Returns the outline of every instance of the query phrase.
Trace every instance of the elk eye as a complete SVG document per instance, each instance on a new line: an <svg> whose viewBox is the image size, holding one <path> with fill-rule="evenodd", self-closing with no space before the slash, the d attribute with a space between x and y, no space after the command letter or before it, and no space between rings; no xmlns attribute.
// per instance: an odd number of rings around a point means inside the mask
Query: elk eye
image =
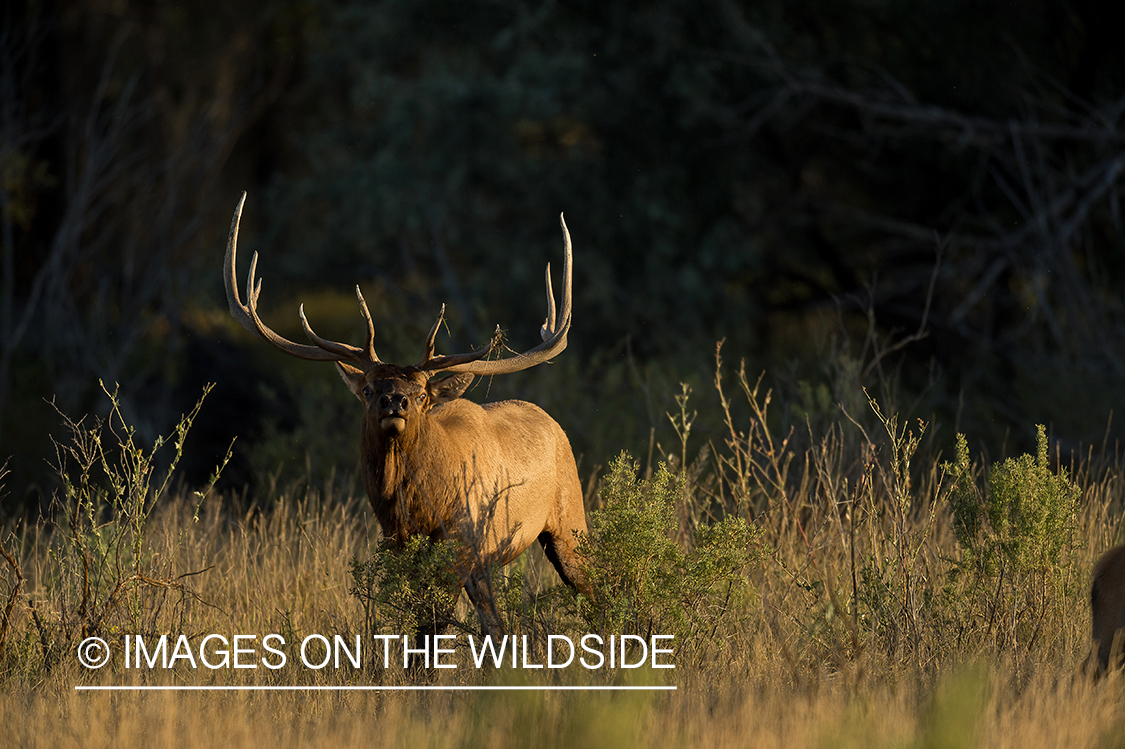
<svg viewBox="0 0 1125 749"><path fill-rule="evenodd" d="M366 400L370 400L373 396L373 390L370 385L366 385L363 389L363 394Z"/></svg>

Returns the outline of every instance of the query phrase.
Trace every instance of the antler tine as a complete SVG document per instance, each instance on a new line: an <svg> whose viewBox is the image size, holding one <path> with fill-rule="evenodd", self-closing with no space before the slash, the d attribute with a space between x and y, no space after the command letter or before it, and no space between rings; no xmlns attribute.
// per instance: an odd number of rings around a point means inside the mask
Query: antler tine
<svg viewBox="0 0 1125 749"><path fill-rule="evenodd" d="M445 308L445 304L443 303L436 320L428 332L425 344L423 357L419 364L424 365L432 360L434 353L436 336L444 317Z"/></svg>
<svg viewBox="0 0 1125 749"><path fill-rule="evenodd" d="M548 300L547 318L541 329L542 344L510 358L488 361L480 361L499 341L499 328L488 346L470 354L435 358L426 363L423 369L430 370L442 369L452 372L462 372L486 376L510 373L529 368L552 358L565 349L572 316L572 243L564 217L560 213L560 224L564 235L565 257L561 311L557 319L555 303L548 264L546 285Z"/></svg>
<svg viewBox="0 0 1125 749"><path fill-rule="evenodd" d="M428 332L423 359L415 366L420 371L433 371L447 369L453 366L478 360L489 354L500 342L502 338L502 331L497 327L489 343L485 346L474 351L463 354L434 356L436 336L444 317L445 306L443 303L438 318Z"/></svg>
<svg viewBox="0 0 1125 749"><path fill-rule="evenodd" d="M364 354L370 362L375 363L380 362L374 347L375 330L373 320L367 305L358 284L356 286L356 294L360 305L361 311L367 325L367 335L364 348Z"/></svg>
<svg viewBox="0 0 1125 749"><path fill-rule="evenodd" d="M425 359L416 366L419 371L433 371L446 370L456 372L469 371L457 367L473 362L477 362L496 348L502 340L503 334L499 326L497 326L488 344L476 350L467 353L432 357Z"/></svg>
<svg viewBox="0 0 1125 749"><path fill-rule="evenodd" d="M305 315L302 302L299 308L299 316L304 333L318 348L333 354L336 360L347 360L362 364L369 363L365 356L365 351L354 346L322 338L313 331Z"/></svg>
<svg viewBox="0 0 1125 749"><path fill-rule="evenodd" d="M542 340L546 341L554 331L555 327L555 303L552 286L550 270L550 262L546 264L545 277L545 282L547 298L547 313L545 321L540 331Z"/></svg>
<svg viewBox="0 0 1125 749"><path fill-rule="evenodd" d="M224 283L231 315L246 329L257 334L280 351L302 359L320 361L340 361L346 359L362 364L370 363L363 356L364 352L354 347L321 339L313 334L309 337L318 345L312 346L295 343L279 335L263 323L257 313L257 304L261 291L261 280L256 278L257 253L253 254L247 280L247 303L243 304L238 292L236 273L237 239L241 215L247 195L244 190L239 201L232 222L224 262ZM307 334L312 333L305 319L302 306L299 314ZM368 313L369 330L373 330ZM369 345L368 349L373 353L373 346Z"/></svg>
<svg viewBox="0 0 1125 749"><path fill-rule="evenodd" d="M570 328L572 312L572 245L571 238L565 222L564 214L560 212L560 223L564 236L566 262L564 268L562 307L562 324L564 333ZM553 303L553 293L550 299ZM565 348L565 340L562 347Z"/></svg>

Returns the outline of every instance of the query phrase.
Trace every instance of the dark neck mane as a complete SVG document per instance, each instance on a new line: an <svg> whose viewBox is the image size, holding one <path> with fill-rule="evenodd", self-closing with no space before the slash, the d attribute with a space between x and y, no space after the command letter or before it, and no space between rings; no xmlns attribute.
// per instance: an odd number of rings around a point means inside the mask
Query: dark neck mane
<svg viewBox="0 0 1125 749"><path fill-rule="evenodd" d="M365 486L375 514L382 527L384 535L401 543L410 535L417 533L433 536L445 536L448 524L442 518L452 518L457 505L457 496L453 486L446 478L448 474L424 431L426 426L424 418L418 429L399 438L389 438L376 428L364 424L361 442L361 469Z"/></svg>

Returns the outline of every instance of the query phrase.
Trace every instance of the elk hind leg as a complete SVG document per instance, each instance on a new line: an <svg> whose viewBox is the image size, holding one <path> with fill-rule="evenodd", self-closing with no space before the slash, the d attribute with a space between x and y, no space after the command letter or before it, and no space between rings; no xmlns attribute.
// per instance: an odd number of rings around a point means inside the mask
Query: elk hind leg
<svg viewBox="0 0 1125 749"><path fill-rule="evenodd" d="M564 583L589 597L591 592L578 557L576 539L571 531L569 541L565 540L564 534L550 531L544 531L537 537L546 555Z"/></svg>

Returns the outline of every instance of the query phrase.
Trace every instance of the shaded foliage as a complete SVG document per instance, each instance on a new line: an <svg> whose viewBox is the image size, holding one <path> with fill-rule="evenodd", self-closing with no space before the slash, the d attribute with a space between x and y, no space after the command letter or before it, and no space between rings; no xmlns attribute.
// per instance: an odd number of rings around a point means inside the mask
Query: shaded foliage
<svg viewBox="0 0 1125 749"><path fill-rule="evenodd" d="M304 168L276 179L269 199L276 213L270 242L291 247L292 272L338 283L338 278L429 279L410 288L430 305L454 303L454 335L478 342L496 319L521 321L539 313L532 284L555 211L569 211L578 250L578 328L572 346L587 353L629 337L636 356L684 361L717 337L766 361L794 357L817 380L813 339L868 330L878 337L922 330L903 357L886 360L868 346L858 353L866 384L898 378L909 397L926 394L921 407L967 423L989 443L1048 419L1073 443L1101 435L1109 401L1092 402L1091 392L1122 394L1121 344L1125 333L1117 194L1123 164L1117 95L1124 68L1088 6L1046 2L1016 10L961 3L861 5L696 3L525 6L518 3L439 4L404 2L326 4L322 36L313 43L303 101L319 103L294 140L306 154ZM510 299L497 284L521 291Z"/></svg>
<svg viewBox="0 0 1125 749"><path fill-rule="evenodd" d="M557 212L567 212L576 246L575 374L560 386L497 383L494 395L541 389L566 403L586 392L616 413L629 386L646 388L649 362L690 377L716 340L780 374L783 390L839 391L838 375L898 396L896 404L951 425L1000 452L1006 432L1028 436L1034 423L1049 423L1068 447L1102 438L1109 409L1125 395L1125 317L1119 188L1125 161L1121 123L1125 57L1112 35L1125 10L1084 0L1032 0L1017 7L955 2L575 3L265 0L248 4L84 3L15 4L3 14L3 282L0 286L0 449L27 454L35 440L45 444L40 397L57 391L72 411L98 403L97 376L144 395L122 407L155 435L199 390L185 363L199 340L242 340L223 315L216 263L237 191L249 189L264 223L246 231L274 255L272 284L296 336L295 299L364 282L390 359L412 360L438 303L450 303L451 350L481 342L497 321L510 328L514 349L535 341L540 268L555 250ZM338 432L347 426L338 403L293 370L282 367L263 394L252 371L243 387L221 382L212 398L258 404L238 428L269 443L236 456L231 476L273 476L279 460L301 469L299 441L326 427L296 423L312 412ZM626 442L640 451L653 431L671 435L649 401L649 421L625 419L616 445L575 434L577 450L604 462ZM335 312L340 300L323 296L308 314L329 335L345 339L360 321ZM220 350L216 369L243 365ZM332 454L337 433L309 453ZM584 427L600 417L590 408L575 417Z"/></svg>

